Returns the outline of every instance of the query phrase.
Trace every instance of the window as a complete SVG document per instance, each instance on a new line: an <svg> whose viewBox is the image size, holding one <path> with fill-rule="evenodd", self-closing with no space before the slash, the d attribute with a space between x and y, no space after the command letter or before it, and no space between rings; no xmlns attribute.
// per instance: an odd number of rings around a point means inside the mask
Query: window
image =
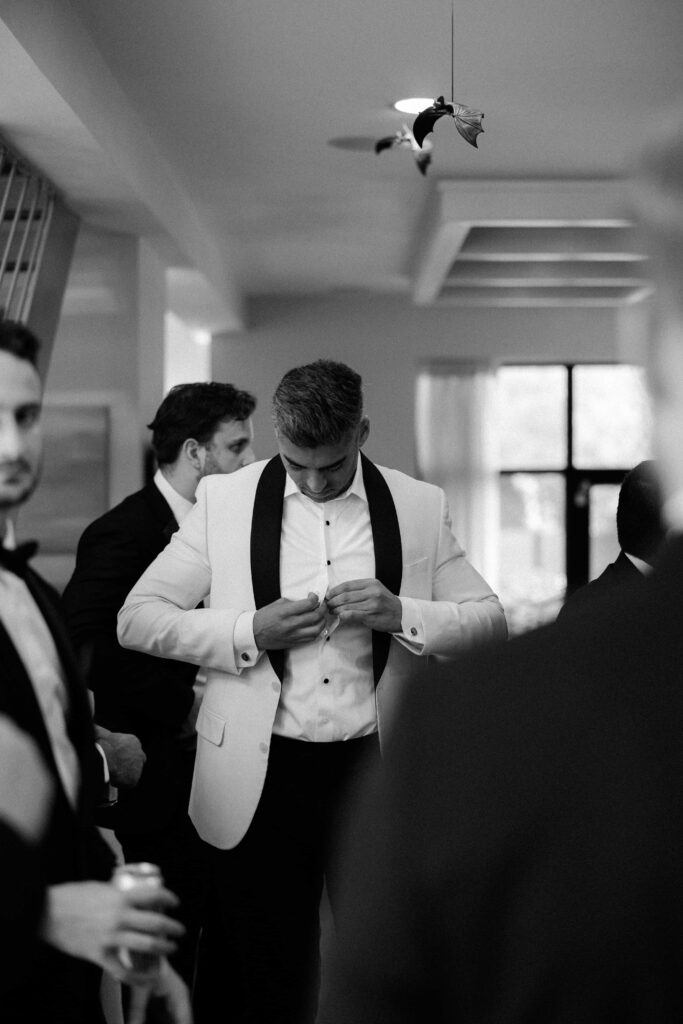
<svg viewBox="0 0 683 1024"><path fill-rule="evenodd" d="M503 366L498 372L499 400L501 542L500 595L507 612L512 634L554 618L566 593L599 574L618 552L615 521L618 490L624 473L650 454L649 410L643 371L630 365L582 365Z"/></svg>

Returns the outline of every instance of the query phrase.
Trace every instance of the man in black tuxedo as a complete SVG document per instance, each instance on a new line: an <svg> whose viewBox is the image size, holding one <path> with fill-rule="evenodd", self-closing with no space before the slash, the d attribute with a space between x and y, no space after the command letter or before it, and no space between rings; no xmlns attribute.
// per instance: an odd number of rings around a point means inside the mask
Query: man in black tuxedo
<svg viewBox="0 0 683 1024"><path fill-rule="evenodd" d="M445 667L416 692L408 688L391 750L362 813L354 815L346 904L329 998L319 1021L323 1024L446 1024L608 1024L673 1024L683 1019L683 630L680 619L683 602L683 117L652 141L633 190L658 287L648 360L655 412L655 439L666 517L672 532L652 574L636 589L614 589L581 613Z"/></svg>
<svg viewBox="0 0 683 1024"><path fill-rule="evenodd" d="M72 641L85 660L87 682L94 693L96 722L115 732L132 733L140 739L147 759L139 782L132 788L120 788L117 803L100 816L100 823L114 829L127 861L151 861L159 865L168 886L181 898L180 916L188 931L172 961L189 985L192 981L202 912L204 870L200 843L187 813L196 745L194 725L201 692L196 683L197 666L158 658L122 649L116 638L116 616L130 589L171 537L193 505L197 482L207 474L232 472L253 461L251 415L255 406L255 398L225 382L179 384L164 398L151 425L152 447L158 466L153 480L89 525L79 542L75 570L62 596Z"/></svg>
<svg viewBox="0 0 683 1024"><path fill-rule="evenodd" d="M140 976L124 970L117 955L120 947L163 954L172 952L183 927L159 910L174 907L178 900L165 889L160 893L120 892L108 883L113 856L93 825L93 810L102 795L104 775L96 744L88 697L59 611L57 594L28 567L25 551L14 548L14 514L38 483L41 454L40 414L42 386L36 367L38 342L25 327L11 322L0 322L0 666L0 713L32 740L40 756L43 771L37 773L27 764L19 784L28 790L23 804L24 834L18 833L5 814L3 855L19 857L17 841L36 848L21 867L16 886L28 893L26 913L39 930L23 929L24 963L7 972L11 960L3 956L0 974L0 1016L4 1024L41 1020L62 1024L96 1024L103 1020L99 999L101 968L126 981L141 981ZM188 1005L186 988L164 960L157 984L166 998L174 1021L186 1022ZM44 785L45 772L53 795L42 825L31 826L31 805ZM3 878L3 906L6 911L14 882L10 864ZM11 755L12 733L0 734L4 755ZM3 946L13 944L13 933L2 931ZM35 906L43 900L43 911L39 918ZM13 781L3 772L3 784ZM153 900L161 908L150 912Z"/></svg>
<svg viewBox="0 0 683 1024"><path fill-rule="evenodd" d="M617 537L621 549L615 561L609 564L599 576L577 590L566 599L558 619L583 610L615 587L638 586L650 572L666 536L666 526L662 519L660 490L656 475L656 465L654 460L646 460L639 463L625 475L620 488L616 516Z"/></svg>

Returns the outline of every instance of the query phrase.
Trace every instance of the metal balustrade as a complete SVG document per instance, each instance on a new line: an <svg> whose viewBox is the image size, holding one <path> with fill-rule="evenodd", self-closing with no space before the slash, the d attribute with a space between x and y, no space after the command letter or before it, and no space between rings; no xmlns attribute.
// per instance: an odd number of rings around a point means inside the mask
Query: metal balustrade
<svg viewBox="0 0 683 1024"><path fill-rule="evenodd" d="M0 138L0 319L10 319L22 322L28 321L55 204L55 191L48 181L36 172Z"/></svg>

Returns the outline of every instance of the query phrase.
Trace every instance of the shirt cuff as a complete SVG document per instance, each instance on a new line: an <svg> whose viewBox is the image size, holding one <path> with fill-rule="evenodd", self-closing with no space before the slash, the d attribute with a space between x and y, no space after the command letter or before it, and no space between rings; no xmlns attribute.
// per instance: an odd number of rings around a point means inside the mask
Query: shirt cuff
<svg viewBox="0 0 683 1024"><path fill-rule="evenodd" d="M238 673L243 669L251 668L257 663L262 652L256 647L253 630L254 611L247 611L239 615L235 624L233 636L235 662Z"/></svg>
<svg viewBox="0 0 683 1024"><path fill-rule="evenodd" d="M425 631L421 613L418 602L408 597L399 597L402 609L401 620L401 631L392 635L407 648L416 654L421 654L424 648L425 638Z"/></svg>
<svg viewBox="0 0 683 1024"><path fill-rule="evenodd" d="M100 744L95 743L95 747L102 759L104 775L103 784L103 790L104 794L103 801L104 804L115 804L118 799L118 790L115 786L111 785L109 769L105 753Z"/></svg>
<svg viewBox="0 0 683 1024"><path fill-rule="evenodd" d="M108 784L110 780L110 774L106 756L103 749L99 743L95 743L96 750L98 751L101 757L103 763L104 775L104 783Z"/></svg>

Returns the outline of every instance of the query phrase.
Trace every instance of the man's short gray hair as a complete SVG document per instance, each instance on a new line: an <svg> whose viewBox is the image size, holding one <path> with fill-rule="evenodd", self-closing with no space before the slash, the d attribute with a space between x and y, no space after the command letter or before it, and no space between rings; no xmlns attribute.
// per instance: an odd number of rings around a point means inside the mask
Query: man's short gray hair
<svg viewBox="0 0 683 1024"><path fill-rule="evenodd" d="M337 444L359 425L363 414L362 383L360 375L344 364L327 360L318 361L292 369L282 379L276 389L273 399L273 418L277 431L298 447L309 448Z"/></svg>

